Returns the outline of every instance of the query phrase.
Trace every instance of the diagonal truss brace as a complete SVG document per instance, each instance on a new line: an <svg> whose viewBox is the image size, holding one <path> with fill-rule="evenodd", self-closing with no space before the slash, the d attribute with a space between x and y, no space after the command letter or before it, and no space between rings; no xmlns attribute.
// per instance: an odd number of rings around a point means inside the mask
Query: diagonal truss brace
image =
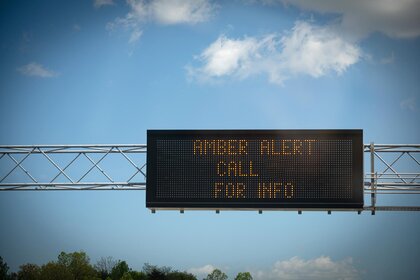
<svg viewBox="0 0 420 280"><path fill-rule="evenodd" d="M0 172L4 170L6 174L0 178L0 191L10 190L144 190L146 185L145 180L146 176L145 167L146 167L145 156L148 148L143 144L119 144L105 145L60 145L0 146ZM134 172L126 179L114 180L103 167L99 165L103 160L112 154L117 154L127 165L128 169L134 169ZM23 167L23 162L29 158L38 155L42 155L45 160L59 172L49 180L38 180L35 172L29 168ZM70 174L66 172L70 166L77 166L77 160L82 157L86 158L91 165L83 174L79 179L74 179ZM92 173L95 168L108 180L104 181L88 181L86 178ZM52 159L52 155L64 155L75 155L66 165L56 159ZM22 170L31 181L25 181L24 178L19 177L17 182L10 178L18 169ZM144 155L141 164L136 164L131 156L136 154ZM4 163L5 158L8 158L14 163L10 170L5 170ZM144 176L142 181L132 181L139 173ZM96 155L101 157L96 161L89 155ZM67 181L57 181L61 174ZM23 156L20 160L16 160L15 156Z"/></svg>
<svg viewBox="0 0 420 280"><path fill-rule="evenodd" d="M364 146L364 152L370 154L370 168L371 172L365 175L365 185L364 190L365 194L370 194L371 198L371 205L363 208L370 211L374 215L376 211L420 211L420 207L400 206L377 206L376 201L378 195L409 195L420 194L420 162L416 157L420 152L420 144L377 144L371 143ZM404 168L408 168L406 163L412 163L414 171L406 172L400 172L395 168L395 164L404 160L406 165ZM379 159L379 163L385 166L385 170L378 172L377 170L379 167L375 163L375 159ZM391 162L387 161L382 155L387 154L395 157Z"/></svg>
<svg viewBox="0 0 420 280"><path fill-rule="evenodd" d="M26 145L0 146L0 191L47 190L146 190L146 160L147 146L143 144L95 144L93 145ZM371 196L371 205L366 205L363 210L370 210L373 214L377 211L420 211L420 207L390 206L378 206L376 202L378 195L403 195L420 194L420 162L418 158L420 151L420 144L372 144L364 144L364 153L370 155L370 172L365 174L364 193ZM119 155L127 165L127 169L134 170L127 178L112 178L107 170L100 165L109 155ZM27 163L23 164L27 159L40 154L56 170L50 180L41 180ZM79 158L86 158L90 164L88 168L78 180L74 178L67 172L70 166L77 166ZM395 165L402 161L410 161L415 167L414 171L401 172ZM101 180L92 182L85 179L96 169L102 174L106 181ZM70 161L65 163L57 161L54 157L61 154L73 155ZM26 177L19 176L14 182L11 177L18 169L26 173ZM8 159L12 163L12 167L6 168L4 162ZM134 156L142 156L141 162L134 160ZM61 174L67 181L58 180ZM390 161L385 154L394 156ZM143 180L135 180L140 174ZM97 161L91 156L96 154Z"/></svg>

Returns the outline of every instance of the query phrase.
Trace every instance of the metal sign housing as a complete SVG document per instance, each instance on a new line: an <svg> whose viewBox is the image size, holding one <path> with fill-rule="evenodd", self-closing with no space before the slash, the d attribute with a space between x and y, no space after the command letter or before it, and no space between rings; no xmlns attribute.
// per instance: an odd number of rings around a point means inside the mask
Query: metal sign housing
<svg viewBox="0 0 420 280"><path fill-rule="evenodd" d="M146 207L153 209L283 209L358 209L363 208L363 130L149 130L147 141L147 174Z"/></svg>

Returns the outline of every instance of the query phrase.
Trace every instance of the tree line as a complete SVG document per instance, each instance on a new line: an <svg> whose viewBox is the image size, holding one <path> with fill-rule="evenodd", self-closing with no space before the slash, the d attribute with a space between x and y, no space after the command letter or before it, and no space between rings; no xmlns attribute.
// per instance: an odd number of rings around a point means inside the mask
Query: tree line
<svg viewBox="0 0 420 280"><path fill-rule="evenodd" d="M141 271L137 271L130 268L126 261L120 260L115 260L111 257L102 257L93 266L90 262L89 256L83 251L69 253L61 252L55 261L51 261L41 266L29 263L20 266L18 272L10 272L7 264L0 255L0 280L198 280L197 276L185 271L179 271L165 266L161 267L145 263ZM202 280L228 280L228 276L219 269L215 269ZM253 278L249 272L239 272L233 280L252 280Z"/></svg>

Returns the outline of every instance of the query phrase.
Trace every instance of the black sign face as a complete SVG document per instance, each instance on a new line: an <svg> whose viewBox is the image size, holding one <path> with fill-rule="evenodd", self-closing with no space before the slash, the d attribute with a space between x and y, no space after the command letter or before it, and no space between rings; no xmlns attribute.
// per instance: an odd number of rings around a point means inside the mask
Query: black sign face
<svg viewBox="0 0 420 280"><path fill-rule="evenodd" d="M323 208L327 209L340 208L363 208L363 149L362 130L149 130L147 137L147 173L146 206L153 209L184 209L193 208L216 209L252 209L285 208L296 209Z"/></svg>

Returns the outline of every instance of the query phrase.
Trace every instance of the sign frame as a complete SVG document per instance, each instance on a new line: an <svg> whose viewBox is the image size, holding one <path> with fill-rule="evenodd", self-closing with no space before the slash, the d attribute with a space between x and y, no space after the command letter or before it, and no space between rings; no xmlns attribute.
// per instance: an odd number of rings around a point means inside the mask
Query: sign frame
<svg viewBox="0 0 420 280"><path fill-rule="evenodd" d="M359 129L336 129L306 130L147 130L147 161L146 192L146 207L153 210L297 210L359 210L363 209L364 203L363 184L363 130ZM188 199L158 199L156 195L156 188L157 140L193 140L200 137L207 138L211 137L215 139L228 139L231 137L245 137L256 140L263 139L263 137L306 137L318 140L341 139L352 139L352 189L354 197L351 201L343 202L330 202L326 201L320 202L288 202L258 201L251 199L239 202L221 198L218 200L214 199L205 201L188 201Z"/></svg>

